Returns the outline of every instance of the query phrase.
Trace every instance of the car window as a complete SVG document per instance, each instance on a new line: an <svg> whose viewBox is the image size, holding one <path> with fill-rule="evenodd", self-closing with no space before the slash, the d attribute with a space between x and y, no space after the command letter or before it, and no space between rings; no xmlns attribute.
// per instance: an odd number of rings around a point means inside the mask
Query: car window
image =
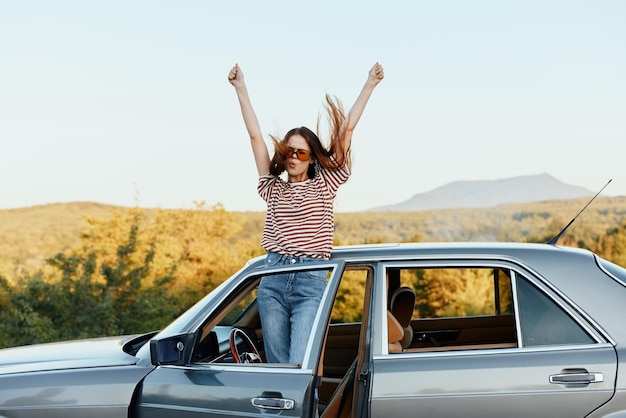
<svg viewBox="0 0 626 418"><path fill-rule="evenodd" d="M238 320L242 320L245 313L252 309L254 309L256 304L256 297L258 289L258 285L249 289L249 291L242 294L239 301L229 310L227 310L223 318L220 320L218 325L225 326L234 326Z"/></svg>
<svg viewBox="0 0 626 418"><path fill-rule="evenodd" d="M387 268L388 296L388 310L402 330L400 338L396 337L396 341L388 341L389 352L417 352L505 347L517 347L517 335L515 323L511 274L507 270L489 267L453 267L431 268Z"/></svg>
<svg viewBox="0 0 626 418"><path fill-rule="evenodd" d="M575 344L586 344L593 343L593 339L560 307L525 279L519 278L517 282L517 289L523 342L524 346Z"/></svg>
<svg viewBox="0 0 626 418"><path fill-rule="evenodd" d="M497 315L512 314L512 302L511 281L507 272L501 269L485 268L443 268L411 269L405 268L399 270L400 278L400 285L411 287L416 293L416 300L413 318L442 318Z"/></svg>
<svg viewBox="0 0 626 418"><path fill-rule="evenodd" d="M233 343L237 349L240 359L244 358L246 353L257 351L261 364L266 362L263 334L263 327L258 310L257 299L259 285L262 279L266 278L270 280L274 277L283 276L290 273L290 271L282 271L269 274L248 277L222 301L217 310L210 315L200 330L193 357L195 362L202 363L226 363L231 364L238 363L233 356ZM304 274L319 277L324 277L329 280L331 269L306 269ZM230 340L231 332L239 331L233 341Z"/></svg>
<svg viewBox="0 0 626 418"><path fill-rule="evenodd" d="M366 290L366 280L369 274L371 274L369 269L359 268L354 268L344 271L342 276L333 307L330 321L334 324L356 323L362 321L363 311L363 302Z"/></svg>
<svg viewBox="0 0 626 418"><path fill-rule="evenodd" d="M533 285L523 276L505 267L465 267L418 268L402 267L390 267L386 269L388 287L387 306L393 320L388 320L389 353L508 348L527 346L571 344L587 344L595 342L575 320L570 317L557 303ZM394 329L397 331L393 342L391 335ZM513 298L517 293L517 301Z"/></svg>

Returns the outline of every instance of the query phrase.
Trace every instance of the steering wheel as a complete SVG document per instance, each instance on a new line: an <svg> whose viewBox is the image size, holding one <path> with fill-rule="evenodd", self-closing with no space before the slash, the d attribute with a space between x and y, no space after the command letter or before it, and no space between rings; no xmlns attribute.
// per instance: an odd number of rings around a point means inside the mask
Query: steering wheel
<svg viewBox="0 0 626 418"><path fill-rule="evenodd" d="M237 363L261 363L261 357L256 347L252 341L246 333L242 330L238 328L233 328L230 333L229 338L229 342L231 353L236 364ZM243 341L247 348L251 352L243 352L245 357L242 361L236 342L237 337L240 337Z"/></svg>

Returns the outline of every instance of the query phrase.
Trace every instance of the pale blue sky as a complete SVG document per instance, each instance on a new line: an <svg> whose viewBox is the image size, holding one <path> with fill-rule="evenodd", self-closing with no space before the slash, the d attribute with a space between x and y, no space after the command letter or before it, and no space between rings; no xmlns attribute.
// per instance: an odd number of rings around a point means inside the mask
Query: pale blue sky
<svg viewBox="0 0 626 418"><path fill-rule="evenodd" d="M381 61L387 77L376 89L353 137L354 175L338 194L337 211L357 211L398 202L457 180L488 180L547 173L566 183L598 191L610 178L614 178L604 195L626 195L626 172L623 146L626 136L626 2L621 0L577 1L342 1L318 0L307 3L292 1L29 1L0 0L0 209L56 202L91 201L128 206L191 208L193 201L222 202L228 210L264 210L264 203L256 193L256 171L234 91L226 76L235 61L241 65L264 133L281 135L296 125L314 126L326 93L337 95L349 109L374 62Z"/></svg>

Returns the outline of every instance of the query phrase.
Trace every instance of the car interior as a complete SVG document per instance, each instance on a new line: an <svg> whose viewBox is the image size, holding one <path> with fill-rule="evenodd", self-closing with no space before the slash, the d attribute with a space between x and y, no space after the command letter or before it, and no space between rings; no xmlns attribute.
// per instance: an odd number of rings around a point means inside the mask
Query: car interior
<svg viewBox="0 0 626 418"><path fill-rule="evenodd" d="M505 271L500 269L449 268L443 269L389 268L387 272L389 309L394 318L388 319L389 334L395 331L397 341L389 341L389 353L398 353L516 347L517 343L512 303L511 280ZM427 297L427 300L416 300L416 290L420 291L421 298ZM393 319L399 321L400 329L395 325ZM467 290L468 282L472 284L473 289ZM462 289L468 293L463 295Z"/></svg>

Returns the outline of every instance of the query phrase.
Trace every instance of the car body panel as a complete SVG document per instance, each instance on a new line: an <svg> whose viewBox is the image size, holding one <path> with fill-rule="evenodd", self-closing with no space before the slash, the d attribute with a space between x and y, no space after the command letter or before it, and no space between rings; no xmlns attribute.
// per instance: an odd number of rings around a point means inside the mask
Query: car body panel
<svg viewBox="0 0 626 418"><path fill-rule="evenodd" d="M146 378L139 393L138 418L165 418L174 415L180 418L250 416L265 416L272 410L253 407L252 400L264 398L287 400L293 402L293 408L277 410L281 416L290 417L311 416L311 410L314 406L312 398L312 372L308 370L277 368L237 365L222 367L197 365L193 367L173 367L169 366L159 367Z"/></svg>
<svg viewBox="0 0 626 418"><path fill-rule="evenodd" d="M371 416L381 416L393 410L396 417L419 415L443 417L478 417L502 415L505 410L507 416L549 416L556 417L585 416L614 398L618 361L615 348L604 339L607 333L595 334L602 328L592 321L584 324L586 329L594 331L594 338L602 343L585 347L566 347L510 348L494 350L471 350L387 355L386 345L379 339L374 340L373 357L369 374L371 380L370 407ZM556 300L563 295L562 306L575 311L569 313L583 322L591 317L560 290L564 287L576 295L569 287L575 287L571 281L561 282L559 287L544 278L534 266L547 264L538 260L530 263L528 254L520 255L516 244L506 251L485 250L482 246L470 246L456 253L438 254L431 252L428 257L395 257L392 261L386 260L380 267L445 265L446 266L479 264L509 267L523 272ZM557 251L553 254L564 256L563 264L554 256L554 264L580 271L589 271L587 278L603 275L598 269L587 268L595 263L591 253L580 255L579 251ZM604 377L602 382L587 384L558 385L549 382L549 376L574 370L596 370ZM375 334L387 335L386 304L380 305L384 298L376 297L376 315L373 325ZM375 291L378 295L386 293L384 268L379 268ZM540 247L536 252L551 254L552 249L544 252ZM534 254L535 248L530 248L529 254ZM596 289L590 293L603 293ZM575 261L567 263L569 257Z"/></svg>
<svg viewBox="0 0 626 418"><path fill-rule="evenodd" d="M127 417L136 386L153 367L126 365L122 366L77 368L31 373L21 373L0 377L1 392L0 399L0 417L22 418L39 417L58 418L82 418L86 417L105 418Z"/></svg>
<svg viewBox="0 0 626 418"><path fill-rule="evenodd" d="M47 417L126 417L135 388L145 375L154 368L149 362L143 361L123 351L124 345L139 336L100 338L36 345L2 350L0 358L0 384L2 395L0 399L0 416L13 417L31 417L41 413Z"/></svg>
<svg viewBox="0 0 626 418"><path fill-rule="evenodd" d="M584 416L611 399L617 370L615 353L612 346L605 344L587 348L533 349L475 350L471 352L430 353L420 355L404 354L397 356L374 359L372 378L371 411L373 416L381 416L387 411L393 410L396 417L413 417L417 411L425 416L458 417L461 410L464 417L480 417L505 415L509 417L549 416ZM576 368L603 374L603 382L585 384L553 384L549 382L549 377Z"/></svg>
<svg viewBox="0 0 626 418"><path fill-rule="evenodd" d="M136 364L137 358L124 352L122 348L124 344L136 336L99 338L71 341L34 345L7 349L3 350L0 360L0 375L6 374L74 368L109 367Z"/></svg>

